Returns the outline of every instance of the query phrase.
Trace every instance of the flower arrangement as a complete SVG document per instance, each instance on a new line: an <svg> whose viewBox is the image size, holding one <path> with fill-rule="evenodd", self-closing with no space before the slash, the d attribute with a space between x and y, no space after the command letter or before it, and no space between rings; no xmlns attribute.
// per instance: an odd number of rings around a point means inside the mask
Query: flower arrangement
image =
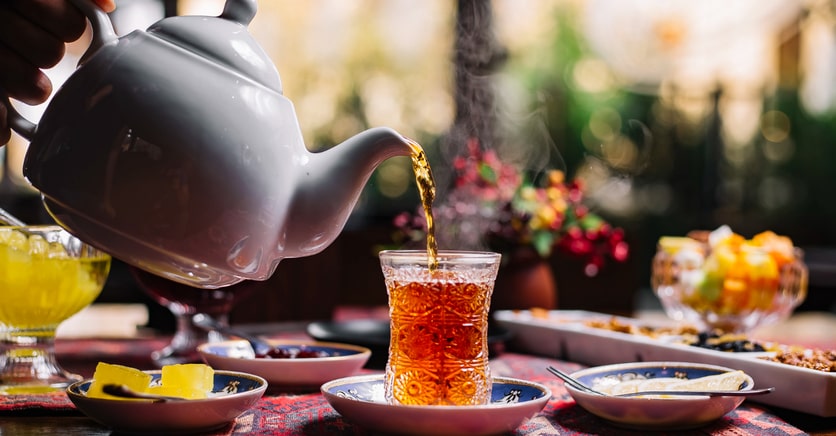
<svg viewBox="0 0 836 436"><path fill-rule="evenodd" d="M566 182L563 171L551 170L546 173L543 183L537 184L516 167L501 161L494 150L482 150L476 139L468 141L468 155L455 157L453 164L455 175L454 184L445 201L433 206L436 223L436 235L440 246L455 246L462 249L487 248L507 255L519 249L532 249L543 258L547 258L557 249L583 259L587 276L596 276L608 258L621 262L627 259L629 252L622 228L614 228L601 217L591 212L583 203L583 187L580 181ZM420 207L415 213L405 212L395 217L396 240L402 243L426 241L426 219Z"/></svg>

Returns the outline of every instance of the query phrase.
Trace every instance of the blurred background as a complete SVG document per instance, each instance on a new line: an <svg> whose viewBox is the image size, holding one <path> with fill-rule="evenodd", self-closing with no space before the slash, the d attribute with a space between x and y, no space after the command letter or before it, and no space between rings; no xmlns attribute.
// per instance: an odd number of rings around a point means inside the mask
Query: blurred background
<svg viewBox="0 0 836 436"><path fill-rule="evenodd" d="M389 126L424 145L443 196L454 157L464 152L467 137L476 134L484 146L534 171L555 168L584 181L590 208L624 231L631 250L628 262L606 266L596 277L586 277L571 259L551 258L560 293L560 308L629 313L653 299L648 297L650 264L659 237L727 225L747 238L767 229L788 236L805 250L811 273L810 294L801 309L836 311L836 200L836 25L836 0L666 0L426 0L419 3L403 0L262 0L249 30L272 58L281 76L285 95L294 102L306 144L312 150L326 149L371 126ZM394 158L383 163L373 175L342 236L324 252L311 258L284 260L277 273L233 312L232 323L329 317L335 305L375 305L387 303L375 250L392 243L393 217L419 203L409 159ZM143 28L167 15L219 15L224 2L213 0L118 0L112 18L120 35ZM48 221L38 197L19 173L26 143L17 137L3 150L2 205L30 222ZM147 302L154 326L169 328L168 313L145 297L117 261L101 300ZM49 73L58 83L71 72L86 42L72 45L68 59ZM18 107L31 118L37 118L40 107Z"/></svg>

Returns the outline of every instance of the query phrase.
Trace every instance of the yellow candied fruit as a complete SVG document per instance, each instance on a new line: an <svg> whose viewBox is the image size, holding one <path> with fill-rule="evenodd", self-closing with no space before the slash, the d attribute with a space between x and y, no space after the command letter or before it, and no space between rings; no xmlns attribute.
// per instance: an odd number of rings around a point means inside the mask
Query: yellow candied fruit
<svg viewBox="0 0 836 436"><path fill-rule="evenodd" d="M779 276L779 268L778 263L772 255L760 249L754 249L748 247L742 251L742 260L751 280L768 279L777 279Z"/></svg>
<svg viewBox="0 0 836 436"><path fill-rule="evenodd" d="M761 247L773 257L777 263L779 268L784 265L795 261L795 251L793 243L789 237L778 235L771 231L766 231L755 235L752 239L752 243L757 246Z"/></svg>
<svg viewBox="0 0 836 436"><path fill-rule="evenodd" d="M214 380L214 371L210 366L203 364L176 364L164 366L161 372L160 384L148 388L146 392L155 394L180 397L188 399L199 399L206 398L213 388Z"/></svg>
<svg viewBox="0 0 836 436"><path fill-rule="evenodd" d="M738 260L737 250L729 246L718 246L709 257L716 259L717 263L716 265L719 271L725 274L734 267Z"/></svg>
<svg viewBox="0 0 836 436"><path fill-rule="evenodd" d="M113 384L124 385L137 392L146 392L152 379L152 376L137 369L121 365L100 362L98 363L93 376L93 380L87 392L87 397L113 399L123 399L102 392L102 386L109 384Z"/></svg>
<svg viewBox="0 0 836 436"><path fill-rule="evenodd" d="M693 249L701 253L703 251L701 243L689 237L684 237L664 236L659 239L659 245L667 254L675 254L681 250L686 249Z"/></svg>

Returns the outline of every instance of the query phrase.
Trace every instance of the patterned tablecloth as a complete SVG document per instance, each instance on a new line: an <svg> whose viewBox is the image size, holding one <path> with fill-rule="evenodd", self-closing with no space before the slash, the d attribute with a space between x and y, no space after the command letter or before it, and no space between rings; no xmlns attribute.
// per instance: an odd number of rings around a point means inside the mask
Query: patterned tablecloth
<svg viewBox="0 0 836 436"><path fill-rule="evenodd" d="M581 365L547 358L504 351L491 360L493 375L525 379L545 384L552 390L553 396L543 410L516 430L513 435L599 435L640 434L616 428L588 413L575 404L559 380L550 375L545 368L552 365L569 372L581 369ZM240 434L335 435L365 435L369 432L345 420L330 406L319 392L288 393L269 392L250 410L242 415L229 427L213 434L231 435ZM163 346L168 338L122 339L78 339L58 341L57 348L60 362L67 368L89 376L96 361L124 364L142 368L152 367L148 356L152 350ZM769 408L747 401L737 409L710 425L691 431L680 431L670 434L685 435L719 434L724 435L800 435L808 432L788 422ZM47 395L22 395L0 396L0 434L3 434L3 417L26 417L28 426L38 426L34 422L44 417L64 416L70 422L85 421L63 393ZM801 421L812 420L822 420L815 417L801 417ZM825 424L836 424L832 418ZM85 425L94 426L98 425L90 421Z"/></svg>

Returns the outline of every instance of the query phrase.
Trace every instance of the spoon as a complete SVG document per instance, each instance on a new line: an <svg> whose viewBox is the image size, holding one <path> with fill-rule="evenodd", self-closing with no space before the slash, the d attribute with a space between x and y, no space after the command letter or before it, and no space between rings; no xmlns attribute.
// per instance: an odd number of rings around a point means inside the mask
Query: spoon
<svg viewBox="0 0 836 436"><path fill-rule="evenodd" d="M772 392L776 389L773 387L769 387L767 388L732 391L727 390L709 391L679 391L675 390L661 391L654 390L652 391L642 391L610 395L614 397L656 396L660 395L671 396L704 396L713 397L724 396L728 397L747 396L751 396L767 394Z"/></svg>
<svg viewBox="0 0 836 436"><path fill-rule="evenodd" d="M631 397L651 395L692 396L707 396L711 397L722 396L749 396L766 394L774 391L774 387L747 390L731 391L727 390L715 391L675 391L671 390L663 391L658 390L633 392L613 395L607 394L593 389L556 368L550 366L546 369L554 375L561 379L567 384L578 390L591 394L604 396L619 397Z"/></svg>
<svg viewBox="0 0 836 436"><path fill-rule="evenodd" d="M12 226L18 226L22 227L27 225L23 221L19 219L4 209L0 208L0 224Z"/></svg>
<svg viewBox="0 0 836 436"><path fill-rule="evenodd" d="M103 392L110 395L123 398L129 398L153 400L153 402L184 401L186 401L186 398L153 394L137 392L125 385L119 384L106 384L101 387Z"/></svg>
<svg viewBox="0 0 836 436"><path fill-rule="evenodd" d="M213 330L230 335L242 338L248 342L257 356L268 354L274 347L266 341L258 337L232 328L222 324L205 314L198 313L192 317L194 325L209 331Z"/></svg>

